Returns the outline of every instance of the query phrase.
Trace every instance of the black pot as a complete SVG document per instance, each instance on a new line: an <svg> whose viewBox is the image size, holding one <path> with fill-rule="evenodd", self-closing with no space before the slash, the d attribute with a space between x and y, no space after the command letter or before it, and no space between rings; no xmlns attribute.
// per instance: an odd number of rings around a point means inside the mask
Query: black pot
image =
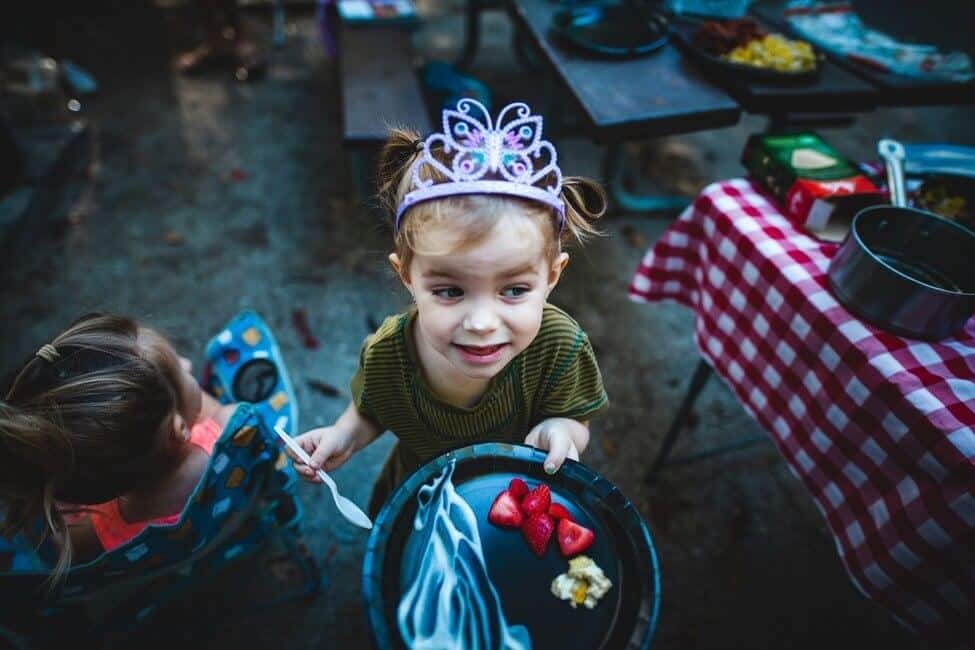
<svg viewBox="0 0 975 650"><path fill-rule="evenodd" d="M836 298L853 314L877 327L905 337L938 340L958 332L975 312L975 232L954 222L918 209L883 205L866 208L855 215L848 234L830 263L828 274L829 284Z"/></svg>

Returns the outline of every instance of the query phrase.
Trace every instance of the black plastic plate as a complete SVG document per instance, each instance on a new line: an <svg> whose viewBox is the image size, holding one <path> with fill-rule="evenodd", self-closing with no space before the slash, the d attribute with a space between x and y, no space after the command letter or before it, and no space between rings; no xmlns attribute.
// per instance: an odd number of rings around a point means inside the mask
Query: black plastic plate
<svg viewBox="0 0 975 650"><path fill-rule="evenodd" d="M624 5L592 6L563 8L553 16L551 26L554 33L572 45L593 54L609 57L626 58L640 56L651 53L664 45L669 37L665 20L658 14L648 9Z"/></svg>
<svg viewBox="0 0 975 650"><path fill-rule="evenodd" d="M404 590L401 568L404 558L423 551L410 541L416 506L417 489L436 478L451 459L457 459L453 482L458 493L470 505L476 516L489 575L499 595L509 625L524 624L529 630L534 648L648 648L659 610L659 569L651 537L641 516L617 488L582 464L569 460L555 476L546 475L543 468L545 454L528 446L487 443L452 451L423 466L401 485L377 516L364 559L363 590L371 628L377 648L404 647L396 621L396 610ZM543 558L533 555L519 531L495 527L487 521L487 514L496 496L516 476L523 478L531 489L541 481L550 486L554 501L563 504L577 521L595 531L595 542L585 554L594 559L614 585L594 609L572 608L567 601L557 599L550 591L551 580L568 569L568 560L562 557L554 536Z"/></svg>

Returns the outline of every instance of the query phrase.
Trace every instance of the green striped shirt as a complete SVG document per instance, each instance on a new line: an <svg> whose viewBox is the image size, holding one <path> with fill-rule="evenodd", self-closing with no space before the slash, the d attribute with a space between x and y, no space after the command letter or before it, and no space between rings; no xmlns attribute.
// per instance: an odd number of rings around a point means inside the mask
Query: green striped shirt
<svg viewBox="0 0 975 650"><path fill-rule="evenodd" d="M474 407L462 408L442 402L427 386L419 372L412 334L415 310L387 318L376 332L367 338L361 349L359 368L351 383L352 398L359 411L398 437L405 466L399 469L409 471L450 449L485 441L522 443L534 425L549 417L565 417L585 421L609 405L591 343L579 324L559 308L546 303L539 332L535 339L492 380L485 394Z"/></svg>

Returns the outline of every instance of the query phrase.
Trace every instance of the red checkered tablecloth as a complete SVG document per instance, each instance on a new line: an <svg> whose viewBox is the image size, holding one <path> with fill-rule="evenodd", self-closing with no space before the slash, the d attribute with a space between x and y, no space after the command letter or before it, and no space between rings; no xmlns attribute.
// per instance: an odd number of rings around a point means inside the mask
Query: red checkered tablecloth
<svg viewBox="0 0 975 650"><path fill-rule="evenodd" d="M793 472L807 487L828 523L843 563L856 586L926 638L942 643L975 645L975 318L955 337L935 343L907 339L878 330L852 316L832 297L825 274L836 244L819 241L793 226L770 197L749 181L737 179L711 184L648 251L632 279L628 294L635 301L675 300L696 312L694 336L700 352L769 435Z"/></svg>

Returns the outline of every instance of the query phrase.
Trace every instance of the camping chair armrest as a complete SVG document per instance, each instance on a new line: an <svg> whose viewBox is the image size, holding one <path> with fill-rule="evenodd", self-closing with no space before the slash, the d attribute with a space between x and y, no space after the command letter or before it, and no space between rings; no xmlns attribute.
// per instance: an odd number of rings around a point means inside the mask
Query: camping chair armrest
<svg viewBox="0 0 975 650"><path fill-rule="evenodd" d="M183 560L147 573L122 580L98 590L94 593L89 592L61 599L63 605L81 605L86 611L90 620L96 625L112 610L121 599L131 599L145 587L150 586L160 578L171 574L178 573L200 561L225 543L256 512L264 494L267 483L270 479L271 467L267 466L269 470L256 479L259 483L255 485L253 491L244 507L233 512L216 535L199 550Z"/></svg>

